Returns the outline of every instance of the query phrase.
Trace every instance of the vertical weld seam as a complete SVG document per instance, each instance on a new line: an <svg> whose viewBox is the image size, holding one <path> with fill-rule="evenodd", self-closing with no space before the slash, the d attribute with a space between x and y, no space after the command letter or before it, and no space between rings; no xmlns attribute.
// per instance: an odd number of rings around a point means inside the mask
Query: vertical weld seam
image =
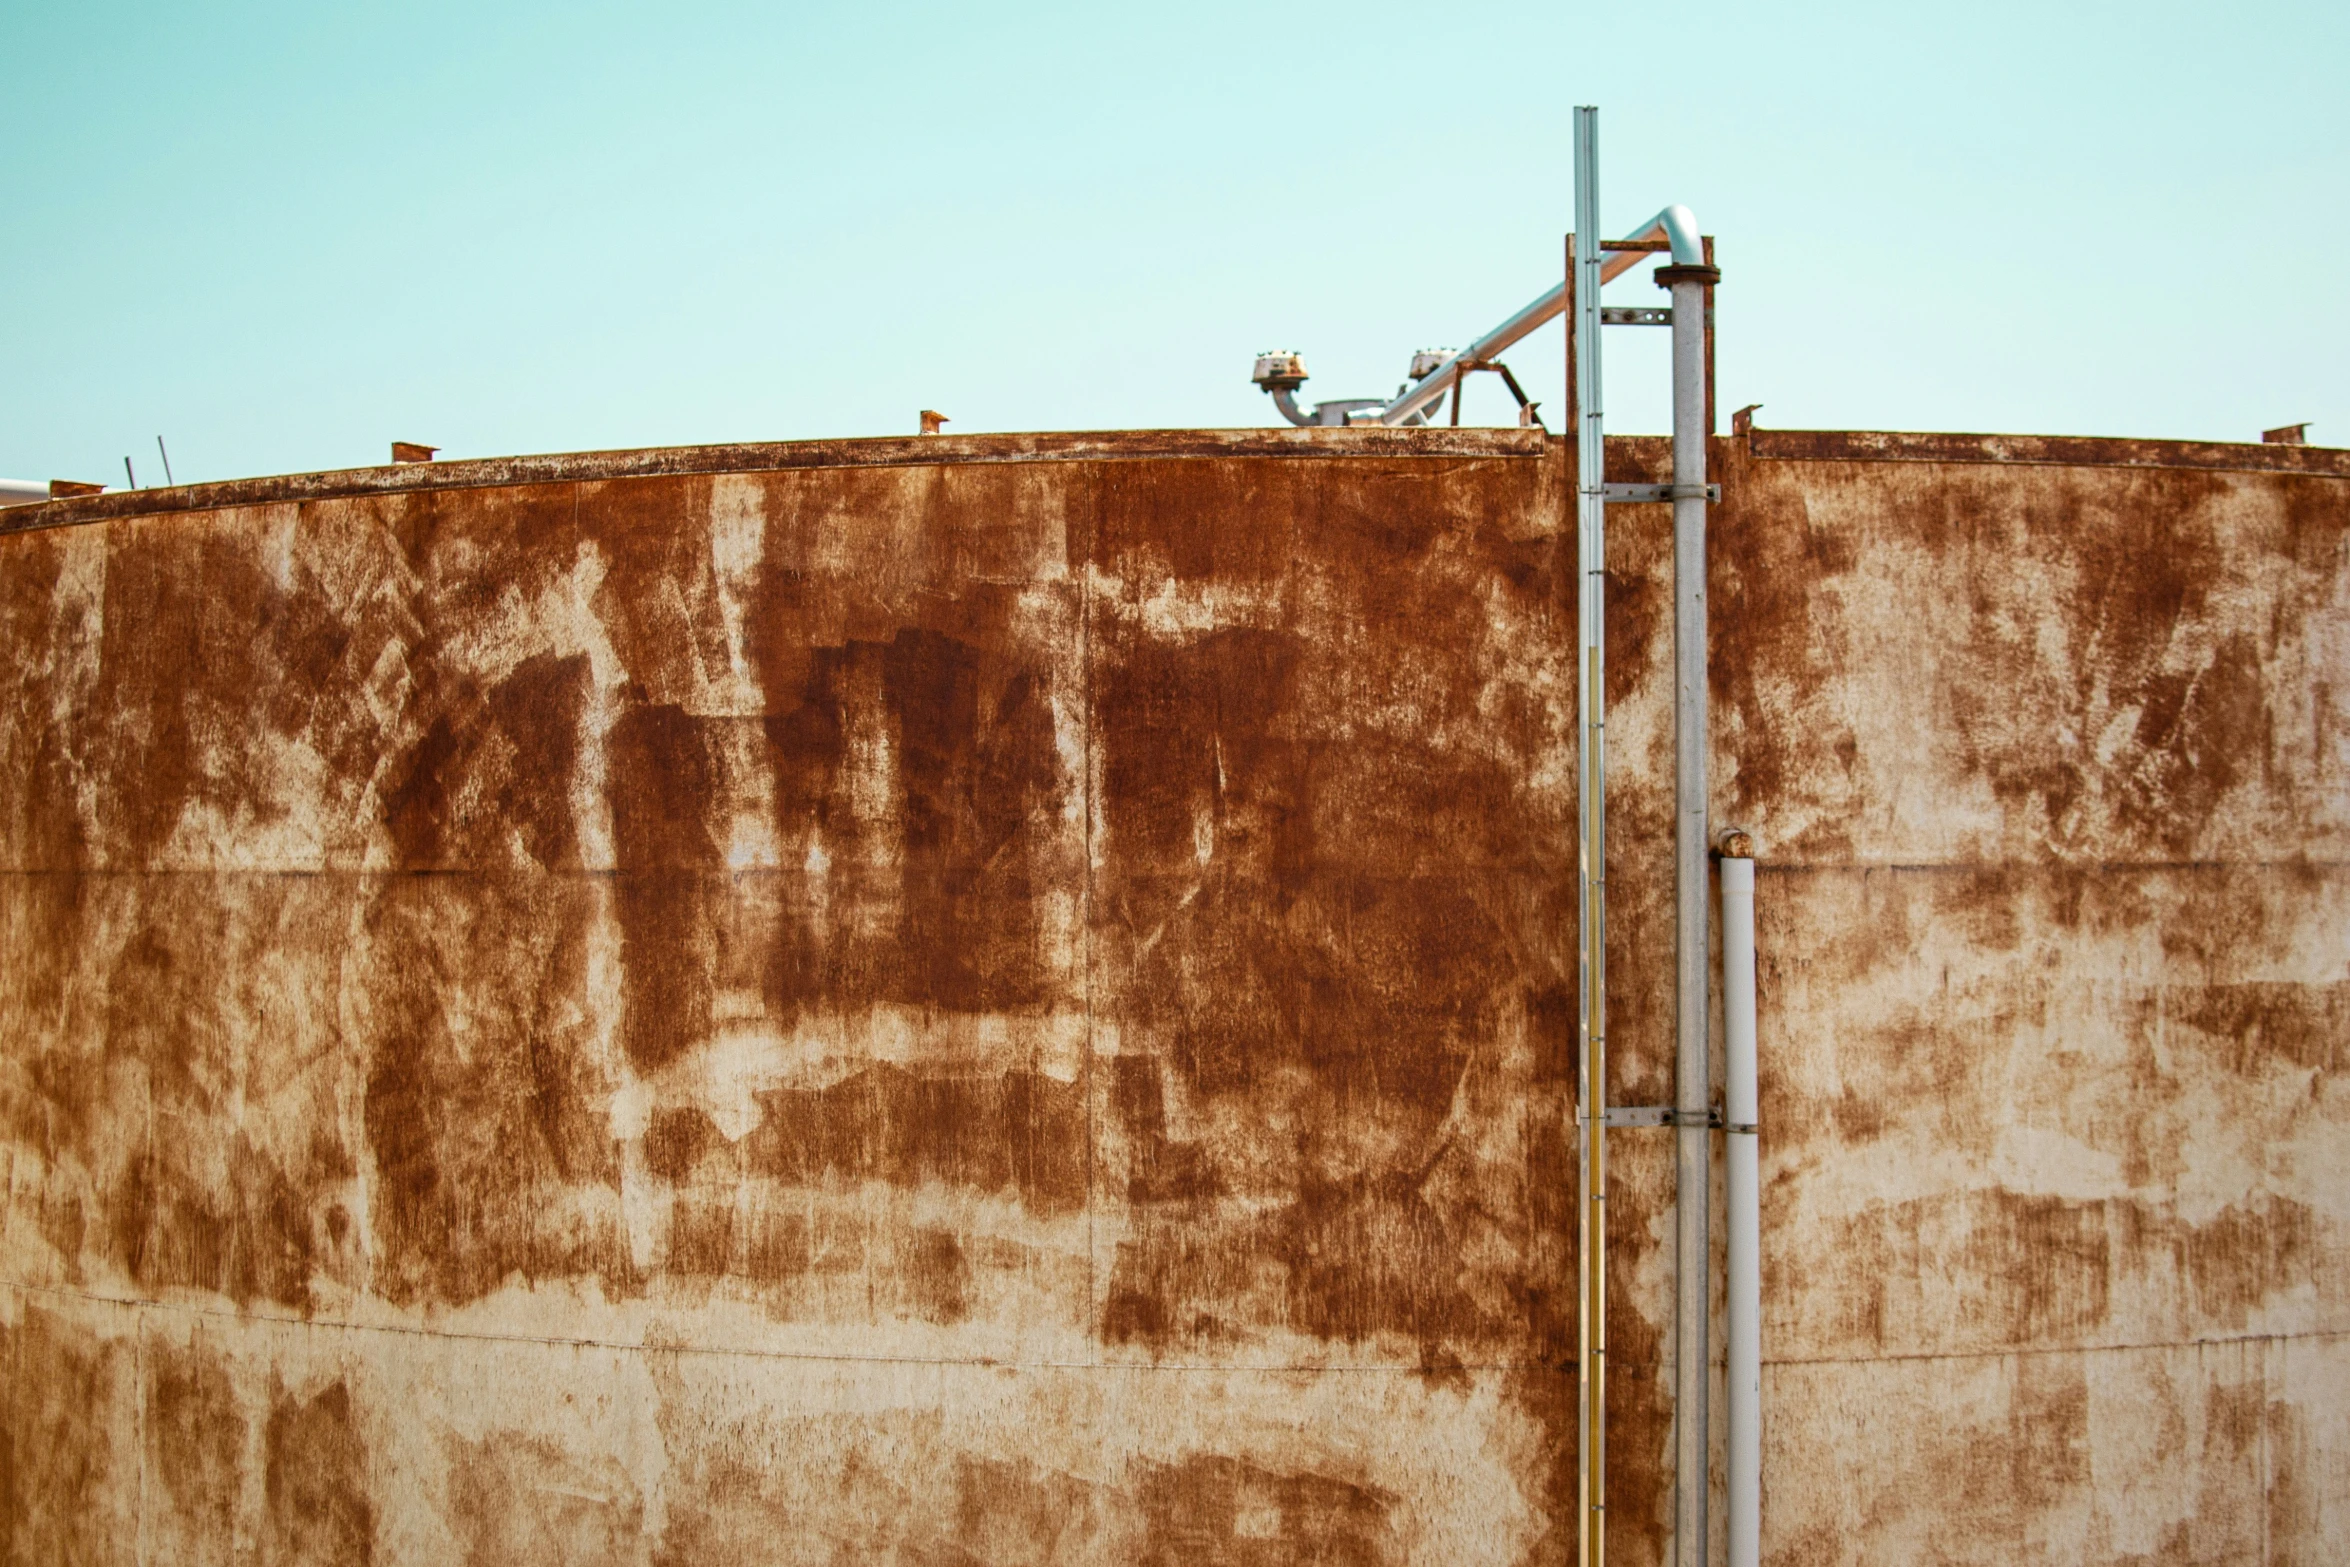
<svg viewBox="0 0 2350 1567"><path fill-rule="evenodd" d="M2275 1340L2264 1338L2258 1344L2259 1352L2261 1401L2259 1408L2258 1445L2260 1491L2259 1504L2262 1567L2268 1567L2272 1560L2272 1457L2269 1438L2270 1410L2270 1362Z"/></svg>
<svg viewBox="0 0 2350 1567"><path fill-rule="evenodd" d="M148 1559L146 1549L147 1510L148 1410L147 1380L144 1373L144 1354L146 1331L146 1307L140 1306L133 1313L134 1379L134 1441L137 1447L133 1557L136 1567L144 1567Z"/></svg>

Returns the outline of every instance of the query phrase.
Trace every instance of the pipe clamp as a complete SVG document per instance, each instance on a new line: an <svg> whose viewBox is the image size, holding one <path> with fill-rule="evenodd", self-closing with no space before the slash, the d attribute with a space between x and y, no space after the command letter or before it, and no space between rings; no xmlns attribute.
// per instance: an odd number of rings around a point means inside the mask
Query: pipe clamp
<svg viewBox="0 0 2350 1567"><path fill-rule="evenodd" d="M1607 504L1665 503L1685 499L1701 499L1711 503L1719 503L1723 494L1719 484L1645 484L1609 483L1604 486L1604 498Z"/></svg>
<svg viewBox="0 0 2350 1567"><path fill-rule="evenodd" d="M1634 1106L1630 1107L1609 1107L1604 1112L1604 1125L1614 1128L1674 1126L1719 1129L1725 1126L1723 1112L1718 1109L1684 1112L1668 1106Z"/></svg>

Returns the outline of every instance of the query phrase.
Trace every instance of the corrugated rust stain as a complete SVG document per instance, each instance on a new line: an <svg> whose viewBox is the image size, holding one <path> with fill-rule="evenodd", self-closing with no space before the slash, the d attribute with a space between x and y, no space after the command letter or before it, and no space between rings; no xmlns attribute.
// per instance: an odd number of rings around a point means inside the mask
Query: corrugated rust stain
<svg viewBox="0 0 2350 1567"><path fill-rule="evenodd" d="M1 1141L9 1162L0 1240L0 1554L11 1560L1546 1562L1572 1548L1572 701L1564 456L1539 433L1438 430L934 438L437 464L50 503L0 538ZM1763 431L1716 448L1716 814L1761 836L1770 1559L2318 1560L2350 1527L2344 929L2350 496L2328 470L2145 444ZM1611 540L1612 1012L1622 1103L1670 1097L1669 581L1662 508L1622 508ZM1615 1138L1611 1549L1632 1564L1669 1550L1671 1153L1635 1131ZM1620 441L1611 479L1660 478L1662 442Z"/></svg>

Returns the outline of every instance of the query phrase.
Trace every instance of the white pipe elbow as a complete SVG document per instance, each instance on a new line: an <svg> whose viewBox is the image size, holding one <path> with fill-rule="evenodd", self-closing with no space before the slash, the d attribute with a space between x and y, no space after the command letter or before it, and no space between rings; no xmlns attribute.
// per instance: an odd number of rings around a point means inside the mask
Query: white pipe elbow
<svg viewBox="0 0 2350 1567"><path fill-rule="evenodd" d="M1669 243L1672 264L1677 265L1704 265L1703 242L1694 213L1684 204L1673 204L1666 207L1626 237L1630 242L1663 238ZM1602 263L1602 282L1610 281L1628 271L1645 259L1645 252L1605 252Z"/></svg>
<svg viewBox="0 0 2350 1567"><path fill-rule="evenodd" d="M1670 244L1673 262L1677 265L1698 265L1704 262L1702 239L1693 212L1684 204L1674 204L1666 207L1649 222L1648 231L1661 231Z"/></svg>

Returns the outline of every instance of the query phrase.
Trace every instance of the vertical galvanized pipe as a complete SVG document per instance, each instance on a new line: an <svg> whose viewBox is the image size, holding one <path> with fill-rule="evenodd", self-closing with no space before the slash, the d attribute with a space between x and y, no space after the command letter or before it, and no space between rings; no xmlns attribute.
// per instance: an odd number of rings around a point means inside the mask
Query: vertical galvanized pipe
<svg viewBox="0 0 2350 1567"><path fill-rule="evenodd" d="M1754 863L1742 835L1728 835L1720 868L1725 1056L1727 1410L1727 1567L1758 1567L1760 1479L1759 1308L1759 1165L1754 924Z"/></svg>
<svg viewBox="0 0 2350 1567"><path fill-rule="evenodd" d="M1676 762L1676 1200L1677 1212L1675 1554L1680 1567L1706 1567L1707 1547L1710 1258L1708 1227L1710 1183L1710 1111L1707 774L1706 469L1704 319L1711 267L1678 265L1658 269L1658 282L1671 290L1673 371L1674 655Z"/></svg>
<svg viewBox="0 0 2350 1567"><path fill-rule="evenodd" d="M1601 238L1598 220L1597 108L1581 105L1575 116L1575 318L1578 490L1578 623L1580 710L1578 758L1578 891L1580 1014L1579 1203L1578 1536L1581 1567L1602 1567L1605 1558L1604 1467L1605 1451L1605 969L1604 660L1605 478L1601 383Z"/></svg>

